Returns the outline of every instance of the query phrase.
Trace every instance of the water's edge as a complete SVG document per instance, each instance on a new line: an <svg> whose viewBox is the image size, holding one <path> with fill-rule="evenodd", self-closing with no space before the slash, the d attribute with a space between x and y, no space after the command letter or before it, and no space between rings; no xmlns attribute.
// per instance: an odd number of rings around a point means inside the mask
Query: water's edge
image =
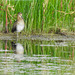
<svg viewBox="0 0 75 75"><path fill-rule="evenodd" d="M32 35L34 34L30 35L24 34L25 35L19 34L19 35L17 38L16 34L11 33L13 34L9 33L8 33L6 34L0 34L0 40L16 40L16 38L21 39L34 40L43 40L47 41L54 40L70 40L75 41L75 35L66 35L52 34L36 34Z"/></svg>

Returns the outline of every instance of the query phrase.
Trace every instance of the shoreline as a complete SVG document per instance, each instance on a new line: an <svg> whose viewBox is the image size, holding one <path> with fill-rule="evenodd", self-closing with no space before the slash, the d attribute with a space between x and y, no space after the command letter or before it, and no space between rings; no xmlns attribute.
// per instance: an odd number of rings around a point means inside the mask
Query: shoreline
<svg viewBox="0 0 75 75"><path fill-rule="evenodd" d="M67 41L65 40L71 41L69 40L75 41L75 35L71 34L66 34L68 35L64 34L66 35L54 34L48 34L50 33L46 34L41 34L43 33L37 34L39 33L33 34L19 34L19 37L16 36L16 32L15 34L13 33L0 33L0 40L10 40L23 39L30 40L34 40L47 41L56 40L60 40Z"/></svg>

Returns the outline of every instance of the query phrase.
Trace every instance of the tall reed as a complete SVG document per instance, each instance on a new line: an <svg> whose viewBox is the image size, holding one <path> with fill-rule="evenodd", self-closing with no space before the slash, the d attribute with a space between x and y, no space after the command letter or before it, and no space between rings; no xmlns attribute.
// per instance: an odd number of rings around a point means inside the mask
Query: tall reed
<svg viewBox="0 0 75 75"><path fill-rule="evenodd" d="M74 21L75 13L75 7L74 0L27 0L29 1L25 0L15 0L17 1L13 0L7 0L8 9L7 10L8 24L7 22L8 26L9 33L10 31L11 33L11 29L15 20L16 20L16 17L18 12L22 12L23 13L23 17L25 21L25 27L24 32L29 32L27 33L34 32L43 32L47 33L53 31L54 31L58 28L62 30L73 31L75 31ZM6 10L5 12L6 7L6 3L1 0L0 3L0 17L1 15L0 20L1 20L0 22L1 24L3 20L3 29L4 31L6 20L5 22L5 17L6 13L5 15Z"/></svg>

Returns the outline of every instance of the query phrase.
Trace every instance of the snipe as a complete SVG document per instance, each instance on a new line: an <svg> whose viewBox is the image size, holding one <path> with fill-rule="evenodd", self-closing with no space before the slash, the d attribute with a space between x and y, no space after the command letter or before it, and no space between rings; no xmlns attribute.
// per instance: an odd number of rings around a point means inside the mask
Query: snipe
<svg viewBox="0 0 75 75"><path fill-rule="evenodd" d="M22 13L20 11L17 16L17 20L15 21L13 25L12 32L16 32L15 31L17 32L17 38L18 36L18 32L21 32L24 28L24 21L22 17Z"/></svg>

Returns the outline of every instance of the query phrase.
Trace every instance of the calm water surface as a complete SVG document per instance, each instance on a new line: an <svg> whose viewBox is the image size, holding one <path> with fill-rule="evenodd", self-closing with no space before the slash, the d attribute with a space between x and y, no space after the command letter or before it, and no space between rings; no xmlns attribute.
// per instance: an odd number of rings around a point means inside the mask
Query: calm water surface
<svg viewBox="0 0 75 75"><path fill-rule="evenodd" d="M19 41L13 40L0 40L0 75L75 75L75 54L74 56L75 52L75 41L64 41L60 40L58 41L59 40L53 41L55 40L49 41L40 41L34 40L36 41L30 40L17 40Z"/></svg>

